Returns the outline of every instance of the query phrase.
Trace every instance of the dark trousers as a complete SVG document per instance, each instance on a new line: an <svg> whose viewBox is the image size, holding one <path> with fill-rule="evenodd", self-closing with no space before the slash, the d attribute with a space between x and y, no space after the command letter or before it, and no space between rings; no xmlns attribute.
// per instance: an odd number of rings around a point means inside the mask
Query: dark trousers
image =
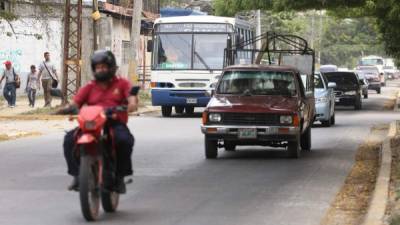
<svg viewBox="0 0 400 225"><path fill-rule="evenodd" d="M16 88L15 83L6 83L6 84L3 91L4 98L7 100L9 106L15 106L16 102Z"/></svg>
<svg viewBox="0 0 400 225"><path fill-rule="evenodd" d="M131 156L133 150L134 140L133 136L126 125L121 123L116 123L111 126L114 131L114 138L117 156L117 176L120 177L131 175L133 174ZM66 133L64 140L63 146L64 150L64 155L68 168L68 174L75 176L79 176L79 158L75 157L77 156L75 146L75 135L77 128Z"/></svg>
<svg viewBox="0 0 400 225"><path fill-rule="evenodd" d="M29 104L32 106L36 105L35 104L36 93L36 89L29 88L28 92L28 96Z"/></svg>

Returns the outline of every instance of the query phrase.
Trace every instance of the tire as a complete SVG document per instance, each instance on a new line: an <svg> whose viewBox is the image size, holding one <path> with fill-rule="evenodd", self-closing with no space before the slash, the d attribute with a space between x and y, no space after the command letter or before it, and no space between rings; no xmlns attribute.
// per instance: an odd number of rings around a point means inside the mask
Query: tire
<svg viewBox="0 0 400 225"><path fill-rule="evenodd" d="M90 156L81 156L80 160L79 183L80 201L82 214L87 221L94 221L98 218L100 205L100 196L98 183L97 178L97 174L93 173L98 169L94 158Z"/></svg>
<svg viewBox="0 0 400 225"><path fill-rule="evenodd" d="M170 117L172 113L172 107L170 106L162 106L162 116L165 117Z"/></svg>
<svg viewBox="0 0 400 225"><path fill-rule="evenodd" d="M187 106L189 107L185 107L185 110L186 114L190 115L194 113L194 107L192 106Z"/></svg>
<svg viewBox="0 0 400 225"><path fill-rule="evenodd" d="M330 119L325 121L321 121L322 126L326 127L330 127L331 125L331 117Z"/></svg>
<svg viewBox="0 0 400 225"><path fill-rule="evenodd" d="M333 114L331 118L331 125L335 125L335 114Z"/></svg>
<svg viewBox="0 0 400 225"><path fill-rule="evenodd" d="M357 110L361 110L362 109L362 105L361 98L359 98L356 102L354 106L354 109Z"/></svg>
<svg viewBox="0 0 400 225"><path fill-rule="evenodd" d="M299 158L300 156L300 152L299 139L298 137L296 141L289 141L288 144L287 149L288 157L291 158Z"/></svg>
<svg viewBox="0 0 400 225"><path fill-rule="evenodd" d="M235 151L236 149L236 145L230 142L224 142L224 147L226 151Z"/></svg>
<svg viewBox="0 0 400 225"><path fill-rule="evenodd" d="M368 94L365 94L363 95L364 99L368 99Z"/></svg>
<svg viewBox="0 0 400 225"><path fill-rule="evenodd" d="M379 89L376 89L377 94L381 94L381 88L377 88Z"/></svg>
<svg viewBox="0 0 400 225"><path fill-rule="evenodd" d="M115 212L118 206L119 202L119 193L118 193L114 191L107 191L103 190L101 193L101 195L102 205L105 212L110 213Z"/></svg>
<svg viewBox="0 0 400 225"><path fill-rule="evenodd" d="M216 140L211 140L206 137L205 138L205 155L206 159L213 159L217 158L218 152L218 141Z"/></svg>
<svg viewBox="0 0 400 225"><path fill-rule="evenodd" d="M301 142L300 140L301 149L304 151L310 151L311 149L312 144L311 139L311 126L309 126L306 130L301 136ZM328 120L329 122L330 125L330 120Z"/></svg>
<svg viewBox="0 0 400 225"><path fill-rule="evenodd" d="M180 106L175 106L175 112L178 114L183 114L184 112L184 107Z"/></svg>

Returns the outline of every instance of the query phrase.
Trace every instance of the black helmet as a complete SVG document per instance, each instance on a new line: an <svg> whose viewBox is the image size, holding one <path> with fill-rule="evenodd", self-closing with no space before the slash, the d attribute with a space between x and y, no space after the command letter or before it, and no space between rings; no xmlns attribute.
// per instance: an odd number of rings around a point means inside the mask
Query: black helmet
<svg viewBox="0 0 400 225"><path fill-rule="evenodd" d="M112 78L115 74L117 70L117 66L115 57L113 53L111 51L107 50L99 50L95 52L94 53L91 58L91 67L94 74L95 79L99 81L106 81ZM108 65L110 71L97 73L95 71L95 66L98 64L104 64Z"/></svg>

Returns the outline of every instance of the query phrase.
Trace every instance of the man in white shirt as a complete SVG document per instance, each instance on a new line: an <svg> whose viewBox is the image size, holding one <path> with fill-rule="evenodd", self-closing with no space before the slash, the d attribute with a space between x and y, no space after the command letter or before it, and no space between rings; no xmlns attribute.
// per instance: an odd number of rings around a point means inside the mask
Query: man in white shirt
<svg viewBox="0 0 400 225"><path fill-rule="evenodd" d="M45 102L45 106L43 107L51 107L51 101L52 99L50 93L52 86L53 79L58 80L56 69L54 65L50 60L50 53L45 51L44 55L45 61L42 62L39 67L38 79L39 81L41 80L44 93Z"/></svg>
<svg viewBox="0 0 400 225"><path fill-rule="evenodd" d="M6 80L3 92L4 97L7 101L9 107L14 108L16 103L16 76L17 76L15 72L11 62L9 61L4 62L5 66L6 67L0 80L0 87L4 77Z"/></svg>

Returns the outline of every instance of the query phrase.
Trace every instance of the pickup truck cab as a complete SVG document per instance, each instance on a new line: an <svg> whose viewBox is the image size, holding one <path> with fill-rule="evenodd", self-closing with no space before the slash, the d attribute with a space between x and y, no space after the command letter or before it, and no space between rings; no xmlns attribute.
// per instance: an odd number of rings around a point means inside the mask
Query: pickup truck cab
<svg viewBox="0 0 400 225"><path fill-rule="evenodd" d="M301 150L311 150L311 128L315 115L315 104L313 86L303 85L300 73L296 68L288 66L254 65L235 65L226 67L222 73L212 97L202 116L203 122L201 129L205 136L205 158L216 158L218 154L218 148L224 147L227 151L234 151L237 145L256 145L286 148L289 157L298 159ZM313 78L311 74L311 79L309 83L312 83Z"/></svg>

